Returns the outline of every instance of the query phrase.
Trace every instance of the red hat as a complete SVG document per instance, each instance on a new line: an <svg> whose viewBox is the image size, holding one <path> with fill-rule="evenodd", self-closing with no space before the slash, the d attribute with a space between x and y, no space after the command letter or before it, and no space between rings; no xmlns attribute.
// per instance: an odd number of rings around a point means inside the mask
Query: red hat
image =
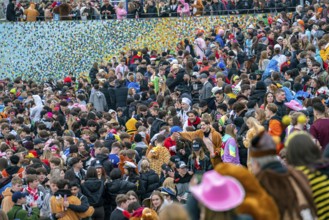
<svg viewBox="0 0 329 220"><path fill-rule="evenodd" d="M235 38L234 34L230 34L229 37L230 40L235 39Z"/></svg>
<svg viewBox="0 0 329 220"><path fill-rule="evenodd" d="M64 83L71 83L72 81L73 80L69 77L65 77L64 79Z"/></svg>

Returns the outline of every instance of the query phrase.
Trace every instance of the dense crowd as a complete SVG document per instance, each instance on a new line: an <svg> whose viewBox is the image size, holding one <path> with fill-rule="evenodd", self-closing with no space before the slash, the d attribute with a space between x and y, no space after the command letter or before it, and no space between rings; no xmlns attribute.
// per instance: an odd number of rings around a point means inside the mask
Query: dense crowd
<svg viewBox="0 0 329 220"><path fill-rule="evenodd" d="M157 52L143 48L122 52L108 62L94 63L87 76L71 73L58 81L50 79L42 83L19 77L13 79L7 78L0 81L0 159L1 215L3 219L68 219L72 220L85 219L110 220L133 219L190 220L205 219L262 219L329 219L329 153L328 82L329 45L328 2L324 1L303 9L300 5L290 18L282 11L277 18L268 17L268 25L263 21L250 25L244 30L236 23L215 26L212 30L196 29L194 41L184 40L177 43L176 51Z"/></svg>
<svg viewBox="0 0 329 220"><path fill-rule="evenodd" d="M271 0L267 1L263 0L193 0L148 0L142 1L138 0L134 0L123 2L112 2L108 0L100 1L96 0L88 1L71 2L59 1L50 1L44 0L39 3L31 3L25 0L19 1L11 0L7 7L6 14L7 21L31 21L86 20L101 20L116 19L120 20L128 18L173 17L200 16L221 15L270 12L283 11L289 11L298 5L296 0L283 0L285 1Z"/></svg>

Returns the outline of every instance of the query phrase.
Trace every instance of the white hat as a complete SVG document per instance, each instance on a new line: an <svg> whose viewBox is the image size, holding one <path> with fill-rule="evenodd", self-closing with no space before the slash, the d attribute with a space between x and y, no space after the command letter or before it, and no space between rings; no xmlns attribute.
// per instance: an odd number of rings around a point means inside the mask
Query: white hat
<svg viewBox="0 0 329 220"><path fill-rule="evenodd" d="M131 168L135 169L136 167L137 166L133 163L128 161L125 161L124 164L124 168L127 168L125 169L130 168Z"/></svg>
<svg viewBox="0 0 329 220"><path fill-rule="evenodd" d="M255 29L254 25L250 24L247 29Z"/></svg>
<svg viewBox="0 0 329 220"><path fill-rule="evenodd" d="M182 103L184 103L190 106L191 105L191 101L187 98L183 97L185 98L182 98Z"/></svg>
<svg viewBox="0 0 329 220"><path fill-rule="evenodd" d="M178 64L178 60L175 59L171 61L170 65L177 64Z"/></svg>
<svg viewBox="0 0 329 220"><path fill-rule="evenodd" d="M281 51L281 46L278 44L277 43L274 47L274 49L280 49Z"/></svg>
<svg viewBox="0 0 329 220"><path fill-rule="evenodd" d="M111 109L107 112L111 114L111 113L116 112L115 110Z"/></svg>
<svg viewBox="0 0 329 220"><path fill-rule="evenodd" d="M210 48L215 48L217 46L214 44L210 44Z"/></svg>
<svg viewBox="0 0 329 220"><path fill-rule="evenodd" d="M282 40L285 39L281 36L280 36L276 39L278 40Z"/></svg>
<svg viewBox="0 0 329 220"><path fill-rule="evenodd" d="M217 87L213 87L211 91L213 93L211 94L215 94L217 91L221 90L221 87L215 86Z"/></svg>

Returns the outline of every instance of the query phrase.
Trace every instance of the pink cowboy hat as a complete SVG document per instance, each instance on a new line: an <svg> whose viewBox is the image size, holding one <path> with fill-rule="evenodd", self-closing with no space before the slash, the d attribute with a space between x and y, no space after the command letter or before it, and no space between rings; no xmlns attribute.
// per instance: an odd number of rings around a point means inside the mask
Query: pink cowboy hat
<svg viewBox="0 0 329 220"><path fill-rule="evenodd" d="M293 110L295 111L299 111L304 109L303 106L296 101L294 100L289 101L291 102L284 103L288 108Z"/></svg>
<svg viewBox="0 0 329 220"><path fill-rule="evenodd" d="M191 187L191 191L195 198L204 205L208 208L213 211L226 211L231 210L235 208L243 202L245 196L245 192L242 186L235 178L228 176L223 176L213 170L207 172L203 175L201 184Z"/></svg>

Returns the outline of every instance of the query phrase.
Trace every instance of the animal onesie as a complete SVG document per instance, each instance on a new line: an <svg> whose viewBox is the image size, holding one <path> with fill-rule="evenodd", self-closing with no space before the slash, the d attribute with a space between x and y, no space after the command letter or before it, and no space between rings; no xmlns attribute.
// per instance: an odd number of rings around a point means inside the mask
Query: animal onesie
<svg viewBox="0 0 329 220"><path fill-rule="evenodd" d="M196 0L193 2L195 3L191 5L193 8L193 15L195 16L199 16L203 15L203 11L204 7L202 1L203 0Z"/></svg>
<svg viewBox="0 0 329 220"><path fill-rule="evenodd" d="M35 4L33 3L31 3L29 8L25 10L24 9L24 14L26 17L26 21L32 22L37 20L38 15L39 17L39 13L35 8Z"/></svg>
<svg viewBox="0 0 329 220"><path fill-rule="evenodd" d="M222 162L221 155L222 138L220 134L213 128L211 128L210 133L208 137L205 137L205 136L202 130L199 130L191 132L182 132L180 133L181 137L182 137L190 141L193 141L194 138L198 137L202 139L206 145L210 153L212 153L215 155L211 160L213 167L215 167L218 163Z"/></svg>

